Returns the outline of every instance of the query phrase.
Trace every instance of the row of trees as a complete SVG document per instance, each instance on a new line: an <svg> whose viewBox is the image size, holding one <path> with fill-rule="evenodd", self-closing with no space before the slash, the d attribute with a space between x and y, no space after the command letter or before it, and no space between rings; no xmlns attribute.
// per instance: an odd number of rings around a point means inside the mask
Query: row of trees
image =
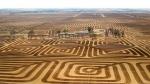
<svg viewBox="0 0 150 84"><path fill-rule="evenodd" d="M110 29L106 29L105 31L105 35L107 38L110 34L111 35L115 37L124 37L125 35L125 34L124 30L117 29L113 28L108 28ZM90 37L96 37L96 35L95 35L93 30L95 30L91 27L87 27L86 29L88 30Z"/></svg>
<svg viewBox="0 0 150 84"><path fill-rule="evenodd" d="M107 29L105 31L105 35L107 38L110 34L111 35L115 37L124 37L125 36L125 32L122 30L111 28ZM94 34L94 30L92 26L91 28L90 26L86 28L88 32L90 37L96 37L96 34ZM67 30L69 29L63 29L65 30L60 31L62 30L57 30L53 32L59 36L57 37L60 37L60 33L64 33L65 34L62 34L66 36L69 31ZM32 38L35 34L34 30L32 28L28 33L28 38ZM14 40L16 33L16 32L13 28L11 31L10 29L10 34L11 38L13 38ZM50 29L48 34L49 34L50 37L51 35L51 31Z"/></svg>
<svg viewBox="0 0 150 84"><path fill-rule="evenodd" d="M68 29L64 29L63 31L59 30L56 31L56 33L60 39L60 33L64 33L64 34L66 38L67 33L69 32Z"/></svg>
<svg viewBox="0 0 150 84"><path fill-rule="evenodd" d="M59 30L56 31L57 34L64 33L70 32L67 30L69 29L64 29L63 31Z"/></svg>
<svg viewBox="0 0 150 84"><path fill-rule="evenodd" d="M108 28L110 29L106 29L105 31L105 35L107 38L110 34L111 35L115 37L124 37L125 35L125 34L124 30L115 29L113 28Z"/></svg>
<svg viewBox="0 0 150 84"><path fill-rule="evenodd" d="M60 38L60 33L64 33L64 35L67 35L68 29L64 29L63 31L59 30L55 31L54 33L58 35ZM31 39L32 39L35 34L34 30L32 28L28 33L28 38ZM51 35L52 33L50 32L54 30L49 30L48 34L49 36L49 37L53 35Z"/></svg>

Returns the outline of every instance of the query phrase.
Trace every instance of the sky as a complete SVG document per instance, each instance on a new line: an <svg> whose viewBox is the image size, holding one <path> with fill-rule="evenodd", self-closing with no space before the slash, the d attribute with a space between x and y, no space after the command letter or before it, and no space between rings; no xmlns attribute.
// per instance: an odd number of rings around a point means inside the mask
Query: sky
<svg viewBox="0 0 150 84"><path fill-rule="evenodd" d="M150 0L0 0L0 8L150 8Z"/></svg>

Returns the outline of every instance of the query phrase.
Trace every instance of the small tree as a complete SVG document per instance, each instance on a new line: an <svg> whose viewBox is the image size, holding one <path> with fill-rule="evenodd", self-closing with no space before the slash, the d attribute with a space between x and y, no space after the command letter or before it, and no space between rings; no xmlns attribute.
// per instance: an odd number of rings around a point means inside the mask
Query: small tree
<svg viewBox="0 0 150 84"><path fill-rule="evenodd" d="M69 31L66 29L64 29L63 32L66 33Z"/></svg>
<svg viewBox="0 0 150 84"><path fill-rule="evenodd" d="M57 34L60 34L62 32L59 30L58 29Z"/></svg>
<svg viewBox="0 0 150 84"><path fill-rule="evenodd" d="M66 36L68 31L69 30L65 29L63 31L65 35L66 38Z"/></svg>
<svg viewBox="0 0 150 84"><path fill-rule="evenodd" d="M49 30L48 32L48 36L51 37L52 33L50 32L53 30Z"/></svg>
<svg viewBox="0 0 150 84"><path fill-rule="evenodd" d="M87 29L90 35L90 33L93 33L93 28L91 27L87 27Z"/></svg>
<svg viewBox="0 0 150 84"><path fill-rule="evenodd" d="M93 37L94 36L94 32L92 27L87 27L88 32L90 37Z"/></svg>
<svg viewBox="0 0 150 84"><path fill-rule="evenodd" d="M121 31L121 37L124 37L125 36L125 32L123 31Z"/></svg>
<svg viewBox="0 0 150 84"><path fill-rule="evenodd" d="M28 34L28 38L31 38L31 40L34 35L35 34L33 29L29 31Z"/></svg>
<svg viewBox="0 0 150 84"><path fill-rule="evenodd" d="M60 35L61 31L59 29L56 33L57 33L59 37L60 39Z"/></svg>
<svg viewBox="0 0 150 84"><path fill-rule="evenodd" d="M14 39L16 34L16 32L13 28L10 32L11 39Z"/></svg>

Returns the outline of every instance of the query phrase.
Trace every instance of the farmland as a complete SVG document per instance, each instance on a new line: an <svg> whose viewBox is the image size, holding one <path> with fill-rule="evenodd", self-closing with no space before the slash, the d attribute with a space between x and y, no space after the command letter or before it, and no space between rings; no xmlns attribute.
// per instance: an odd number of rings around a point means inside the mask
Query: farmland
<svg viewBox="0 0 150 84"><path fill-rule="evenodd" d="M149 84L150 82L150 18L150 12L120 12L96 10L94 11L89 10L89 11L82 10L80 11L65 11L43 12L33 12L29 11L25 12L0 12L0 84ZM97 29L104 30L105 32L102 32L103 36L96 36L92 37L91 35L74 35L74 33L83 31L87 31L89 27L95 30ZM124 32L123 36L115 36L111 31ZM107 36L105 35L106 30L110 30ZM59 37L59 33L61 35L67 35L69 36ZM29 39L29 31L31 35ZM70 34L75 36L70 37Z"/></svg>

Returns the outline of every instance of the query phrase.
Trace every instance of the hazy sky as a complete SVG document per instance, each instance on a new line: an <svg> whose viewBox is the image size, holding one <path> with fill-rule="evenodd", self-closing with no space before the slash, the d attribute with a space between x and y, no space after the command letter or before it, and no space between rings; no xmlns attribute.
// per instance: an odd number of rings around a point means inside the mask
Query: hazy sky
<svg viewBox="0 0 150 84"><path fill-rule="evenodd" d="M150 8L150 0L0 0L0 8Z"/></svg>

